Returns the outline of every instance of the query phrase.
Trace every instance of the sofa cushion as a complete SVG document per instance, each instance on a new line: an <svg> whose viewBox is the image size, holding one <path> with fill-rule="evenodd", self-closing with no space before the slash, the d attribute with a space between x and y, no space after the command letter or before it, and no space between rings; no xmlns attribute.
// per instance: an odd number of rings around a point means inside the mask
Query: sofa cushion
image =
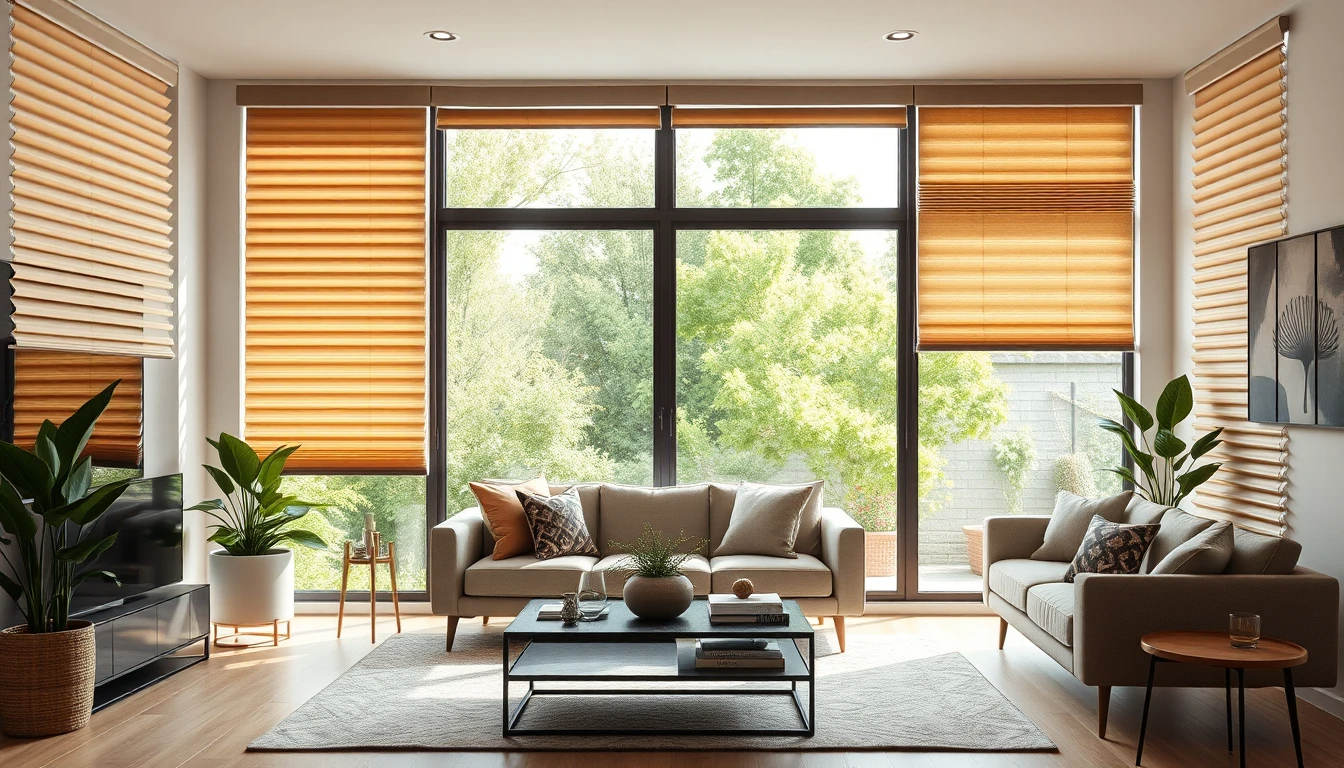
<svg viewBox="0 0 1344 768"><path fill-rule="evenodd" d="M607 592L610 597L617 598L622 596L624 583L632 572L621 566L628 556L621 554L613 554L602 559L594 566L594 570L602 570L606 572L605 581ZM711 569L709 560L700 555L692 555L682 566L682 570L691 582L696 596L705 596L711 592Z"/></svg>
<svg viewBox="0 0 1344 768"><path fill-rule="evenodd" d="M1151 573L1153 568L1160 563L1174 550L1214 524L1213 520L1192 515L1183 510L1174 508L1164 513L1159 522L1160 527L1150 546L1141 570L1145 573Z"/></svg>
<svg viewBox="0 0 1344 768"><path fill-rule="evenodd" d="M1099 516L1108 521L1117 522L1124 520L1125 512L1133 494L1129 491L1104 499L1088 499L1066 491L1058 491L1055 507L1045 532L1043 544L1030 556L1033 560L1056 561L1069 561L1075 557L1094 516Z"/></svg>
<svg viewBox="0 0 1344 768"><path fill-rule="evenodd" d="M1065 572L1069 569L1070 562L1043 561L1027 559L1011 559L995 562L990 567L988 581L989 589L1018 609L1026 611L1028 589L1040 584L1062 582Z"/></svg>
<svg viewBox="0 0 1344 768"><path fill-rule="evenodd" d="M821 480L803 485L814 489L803 507L794 544L794 552L821 557L821 524L824 484ZM710 553L714 553L722 541L729 526L739 484L711 483L709 488L710 500Z"/></svg>
<svg viewBox="0 0 1344 768"><path fill-rule="evenodd" d="M1078 573L1139 574L1145 556L1159 530L1160 525L1127 525L1111 522L1098 515L1094 517L1083 542L1064 577L1064 582L1072 582Z"/></svg>
<svg viewBox="0 0 1344 768"><path fill-rule="evenodd" d="M1171 507L1153 502L1135 493L1130 500L1125 511L1123 522L1129 525L1143 525L1160 523L1162 517Z"/></svg>
<svg viewBox="0 0 1344 768"><path fill-rule="evenodd" d="M636 542L647 523L668 538L691 537L678 551L690 552L709 538L709 492L706 484L657 488L602 484L600 492L601 500L601 536L599 547L603 556L626 552L621 546L613 547L613 543L628 544Z"/></svg>
<svg viewBox="0 0 1344 768"><path fill-rule="evenodd" d="M549 491L551 496L559 495L571 487L577 487L583 509L585 523L594 541L598 541L598 525L599 485L594 483L589 484L549 485ZM495 541L487 527L483 541L482 557L491 557L495 545ZM498 485L511 485L518 484L518 480L488 479L481 482Z"/></svg>
<svg viewBox="0 0 1344 768"><path fill-rule="evenodd" d="M468 567L465 574L464 590L466 595L486 597L560 597L566 592L576 591L580 573L591 570L598 561L596 557L575 555L539 560L530 554L500 560L482 559Z"/></svg>
<svg viewBox="0 0 1344 768"><path fill-rule="evenodd" d="M1302 550L1300 543L1289 539L1262 534L1239 528L1234 528L1234 549L1225 574L1258 574L1279 575L1292 574Z"/></svg>
<svg viewBox="0 0 1344 768"><path fill-rule="evenodd" d="M832 573L818 558L808 555L800 555L796 558L780 558L756 555L728 555L714 558L710 561L712 576L711 585L713 593L730 593L735 580L745 578L750 579L757 593L775 592L786 598L811 597L829 597L832 593Z"/></svg>
<svg viewBox="0 0 1344 768"><path fill-rule="evenodd" d="M1038 626L1068 648L1072 646L1074 608L1075 604L1075 588L1073 584L1063 583L1039 584L1027 591L1027 616Z"/></svg>
<svg viewBox="0 0 1344 768"><path fill-rule="evenodd" d="M1223 573L1230 561L1234 547L1234 536L1231 524L1225 521L1219 521L1194 536L1174 549L1151 568L1150 573L1161 574L1211 575ZM1154 556L1150 553L1150 563Z"/></svg>
<svg viewBox="0 0 1344 768"><path fill-rule="evenodd" d="M812 493L812 489L805 486L776 486L744 483L738 488L728 530L719 546L715 548L714 555L758 555L796 559L795 543L802 509Z"/></svg>
<svg viewBox="0 0 1344 768"><path fill-rule="evenodd" d="M532 535L536 559L548 559L569 555L598 555L598 550L588 530L583 516L581 503L577 488L572 488L557 496L544 496L517 491Z"/></svg>
<svg viewBox="0 0 1344 768"><path fill-rule="evenodd" d="M487 482L470 482L469 488L478 501L488 536L494 542L490 555L494 560L532 553L534 549L532 535L517 491L533 494L550 495L550 489L544 476L523 483L506 485Z"/></svg>

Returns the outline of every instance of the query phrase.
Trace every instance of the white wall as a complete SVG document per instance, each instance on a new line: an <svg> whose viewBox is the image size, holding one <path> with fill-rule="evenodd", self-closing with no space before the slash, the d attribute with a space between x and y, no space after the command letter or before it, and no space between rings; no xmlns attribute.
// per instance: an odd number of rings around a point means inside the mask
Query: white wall
<svg viewBox="0 0 1344 768"><path fill-rule="evenodd" d="M209 400L204 419L206 434L217 436L220 432L241 435L241 344L243 321L241 297L241 250L242 222L241 195L243 110L235 105L236 81L210 80L208 84L208 103L207 112L209 144L206 160L209 214L207 232L209 256L206 267L206 278L209 284L207 344L204 363L210 383Z"/></svg>
<svg viewBox="0 0 1344 768"><path fill-rule="evenodd" d="M1288 62L1288 223L1289 235L1344 224L1344 149L1341 145L1341 127L1344 123L1344 51L1338 41L1344 37L1344 4L1338 0L1304 0L1291 9ZM1344 430L1303 427L1289 427L1289 536L1303 544L1301 564L1344 581L1344 513L1341 509L1338 473L1344 464ZM1191 371L1193 325L1190 303L1193 269L1190 240L1192 220L1189 192L1193 172L1189 149L1192 138L1191 102L1177 80L1174 84L1175 137L1178 148L1175 178L1177 201L1175 235L1176 261L1175 280L1177 366L1182 373ZM1302 697L1344 718L1344 684L1329 690L1316 689L1300 691ZM1344 670L1344 646L1339 661Z"/></svg>

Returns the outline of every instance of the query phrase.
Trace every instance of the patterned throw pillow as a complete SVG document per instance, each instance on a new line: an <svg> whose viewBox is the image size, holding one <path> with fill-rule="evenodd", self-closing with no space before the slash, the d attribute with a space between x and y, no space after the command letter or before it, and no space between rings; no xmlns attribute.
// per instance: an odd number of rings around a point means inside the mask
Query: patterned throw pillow
<svg viewBox="0 0 1344 768"><path fill-rule="evenodd" d="M1083 573L1105 573L1138 574L1146 551L1158 532L1160 525L1128 525L1110 522L1098 515L1092 518L1085 537L1064 577L1064 582L1073 582L1076 574Z"/></svg>
<svg viewBox="0 0 1344 768"><path fill-rule="evenodd" d="M563 493L550 497L518 491L533 540L537 559L544 560L567 555L583 555L598 556L599 552L590 535L585 522L577 486L572 486Z"/></svg>

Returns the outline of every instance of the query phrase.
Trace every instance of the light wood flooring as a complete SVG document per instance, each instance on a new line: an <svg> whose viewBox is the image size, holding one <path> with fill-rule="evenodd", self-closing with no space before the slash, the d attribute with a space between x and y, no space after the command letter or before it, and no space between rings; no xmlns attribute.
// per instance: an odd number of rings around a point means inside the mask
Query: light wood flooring
<svg viewBox="0 0 1344 768"><path fill-rule="evenodd" d="M370 650L366 616L348 617L343 639L334 638L335 616L308 616L295 619L293 640L279 646L216 653L210 660L96 714L89 728L55 738L31 741L0 738L0 767L71 766L110 768L126 766L217 768L388 766L563 768L718 766L847 768L877 766L1038 768L1047 766L1114 767L1132 765L1142 703L1143 689L1114 689L1107 741L1095 737L1095 694L1011 630L1005 651L996 650L996 617L872 617L849 620L849 634L876 633L936 638L949 651L961 651L1059 746L1059 753L837 753L833 752L661 753L245 753L245 746L331 682ZM1150 768L1231 767L1237 763L1225 750L1223 691L1160 689L1155 693L1144 764ZM1266 689L1247 692L1249 765L1264 768L1295 765L1282 690ZM1344 767L1344 722L1303 702L1299 703L1307 768ZM403 618L405 631L443 633L443 618L416 616ZM463 621L458 633L499 632L506 622L500 619L483 628L479 620ZM380 640L394 629L390 620L380 623Z"/></svg>

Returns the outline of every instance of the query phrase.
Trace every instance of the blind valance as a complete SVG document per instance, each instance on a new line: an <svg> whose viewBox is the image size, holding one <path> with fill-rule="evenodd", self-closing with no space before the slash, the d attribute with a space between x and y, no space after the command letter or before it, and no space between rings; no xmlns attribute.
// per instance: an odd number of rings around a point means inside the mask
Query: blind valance
<svg viewBox="0 0 1344 768"><path fill-rule="evenodd" d="M657 129L661 123L660 110L655 108L438 108L437 113L437 127L448 129L545 129L568 128L634 128Z"/></svg>
<svg viewBox="0 0 1344 768"><path fill-rule="evenodd" d="M797 128L820 127L882 127L899 128L906 126L906 109L902 107L743 107L737 108L717 107L674 107L672 111L672 127L677 128Z"/></svg>

